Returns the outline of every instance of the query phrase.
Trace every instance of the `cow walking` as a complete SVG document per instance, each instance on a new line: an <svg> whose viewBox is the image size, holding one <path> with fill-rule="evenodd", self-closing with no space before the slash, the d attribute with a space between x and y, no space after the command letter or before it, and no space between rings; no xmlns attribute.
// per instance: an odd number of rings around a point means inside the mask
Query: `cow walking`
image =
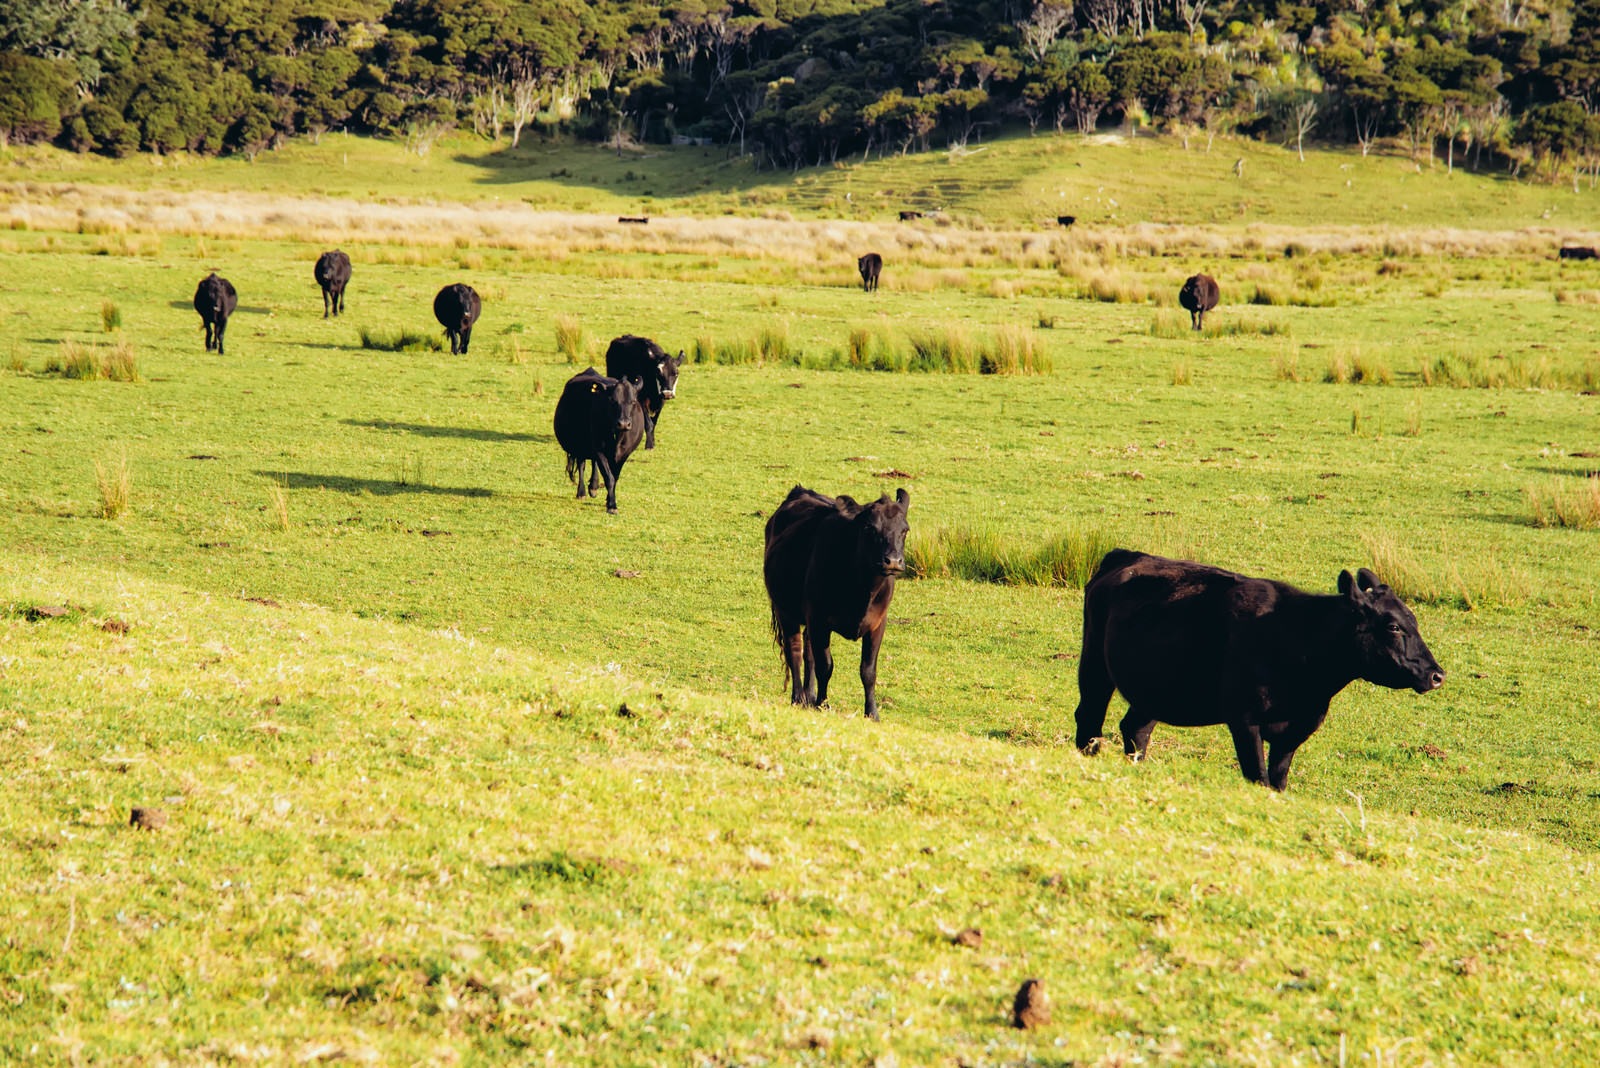
<svg viewBox="0 0 1600 1068"><path fill-rule="evenodd" d="M1227 725L1231 732L1244 779L1284 790L1295 751L1323 724L1332 698L1357 677L1383 686L1427 692L1444 684L1444 673L1419 634L1414 614L1368 569L1339 574L1336 595L1315 595L1281 582L1241 575L1204 565L1115 548L1106 555L1085 589L1083 640L1080 659L1076 743L1085 753L1097 751L1110 696L1119 689L1130 705L1119 726L1127 755L1142 759L1156 722L1180 726ZM1264 756L1263 743L1270 743L1270 760Z"/></svg>
<svg viewBox="0 0 1600 1068"><path fill-rule="evenodd" d="M1180 305L1191 313L1192 329L1202 330L1204 314L1217 306L1220 294L1218 285L1214 278L1205 274L1196 274L1187 279L1180 290L1179 299Z"/></svg>
<svg viewBox="0 0 1600 1068"><path fill-rule="evenodd" d="M864 506L847 497L831 498L796 485L766 523L763 573L770 601L772 632L782 651L793 704L816 707L825 703L832 674L831 635L861 641L860 675L865 695L865 717L879 720L875 691L877 663L896 577L903 572L909 493L902 487L892 501L886 494Z"/></svg>
<svg viewBox="0 0 1600 1068"><path fill-rule="evenodd" d="M862 281L864 291L871 292L877 290L883 261L880 255L876 253L868 253L858 258L858 268Z"/></svg>
<svg viewBox="0 0 1600 1068"><path fill-rule="evenodd" d="M638 398L641 383L636 379L615 379L602 375L591 366L568 380L554 412L554 429L557 440L567 455L566 474L577 485L577 499L596 494L601 479L605 484L607 513L617 513L616 484L624 465L643 435L644 417ZM584 463L591 465L587 487L584 479Z"/></svg>
<svg viewBox="0 0 1600 1068"><path fill-rule="evenodd" d="M1597 258L1597 252L1593 247L1581 246L1566 246L1559 249L1558 258L1564 260L1593 260Z"/></svg>
<svg viewBox="0 0 1600 1068"><path fill-rule="evenodd" d="M219 355L224 355L223 340L228 319L237 307L237 294L233 284L213 272L199 282L192 303L202 319L205 330L205 343L207 352L214 351Z"/></svg>
<svg viewBox="0 0 1600 1068"><path fill-rule="evenodd" d="M606 354L606 375L612 378L637 378L643 383L638 397L644 414L646 450L655 448L655 429L666 400L674 399L680 367L687 361L683 350L674 358L668 356L663 348L651 339L632 335L623 335L612 340Z"/></svg>
<svg viewBox="0 0 1600 1068"><path fill-rule="evenodd" d="M445 329L451 344L451 354L467 354L472 328L481 313L481 299L471 286L459 282L445 287L437 294L433 305L436 318Z"/></svg>
<svg viewBox="0 0 1600 1068"><path fill-rule="evenodd" d="M314 277L322 290L324 302L324 318L341 314L344 309L344 292L353 272L349 256L339 249L321 253L314 267Z"/></svg>

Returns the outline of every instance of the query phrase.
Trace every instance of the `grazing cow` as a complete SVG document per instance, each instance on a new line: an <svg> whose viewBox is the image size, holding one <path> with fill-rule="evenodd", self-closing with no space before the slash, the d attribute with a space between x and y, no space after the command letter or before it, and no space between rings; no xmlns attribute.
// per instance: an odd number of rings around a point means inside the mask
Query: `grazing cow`
<svg viewBox="0 0 1600 1068"><path fill-rule="evenodd" d="M639 401L640 380L609 378L591 367L569 379L557 404L554 415L554 431L558 442L567 454L566 474L577 486L577 499L597 494L599 482L603 477L607 493L606 510L613 515L617 512L616 482L626 461L641 440L645 419ZM584 478L584 462L591 464L590 477L586 487Z"/></svg>
<svg viewBox="0 0 1600 1068"><path fill-rule="evenodd" d="M228 319L237 306L237 294L233 284L213 272L200 281L195 292L193 304L204 324L206 350L224 354L223 339Z"/></svg>
<svg viewBox="0 0 1600 1068"><path fill-rule="evenodd" d="M1559 258L1565 260L1593 260L1597 258L1597 252L1593 247L1573 246L1566 246L1559 250Z"/></svg>
<svg viewBox="0 0 1600 1068"><path fill-rule="evenodd" d="M1061 227L1068 228L1074 225L1076 221L1076 217L1071 215L1063 215L1057 217L1057 222Z"/></svg>
<svg viewBox="0 0 1600 1068"><path fill-rule="evenodd" d="M647 225L649 221L648 217L639 217L619 216L617 221L621 224L636 224Z"/></svg>
<svg viewBox="0 0 1600 1068"><path fill-rule="evenodd" d="M451 354L467 354L472 328L481 313L481 299L473 288L460 282L445 287L437 294L433 305L436 318L444 327L451 343Z"/></svg>
<svg viewBox="0 0 1600 1068"><path fill-rule="evenodd" d="M647 450L654 448L655 429L666 400L673 399L680 367L687 361L682 349L676 358L671 357L652 339L624 334L611 342L606 353L606 375L613 378L637 378L643 383L639 391L639 402L644 413L645 445Z"/></svg>
<svg viewBox="0 0 1600 1068"><path fill-rule="evenodd" d="M898 213L900 221L911 221L921 219L923 215L922 211L912 210L900 210Z"/></svg>
<svg viewBox="0 0 1600 1068"><path fill-rule="evenodd" d="M876 253L868 253L858 258L858 269L861 276L864 291L871 292L877 289L882 266L882 257Z"/></svg>
<svg viewBox="0 0 1600 1068"><path fill-rule="evenodd" d="M793 704L815 706L824 705L834 665L830 650L831 634L862 642L860 673L865 695L865 717L879 720L875 692L877 660L896 577L903 572L909 493L902 487L892 501L886 494L864 506L845 496L834 499L796 485L765 526L764 580L770 598L772 631L781 649Z"/></svg>
<svg viewBox="0 0 1600 1068"><path fill-rule="evenodd" d="M352 266L348 255L338 249L320 254L314 268L314 276L322 290L325 308L324 319L341 314L344 309L344 293L352 273Z"/></svg>
<svg viewBox="0 0 1600 1068"><path fill-rule="evenodd" d="M1085 589L1083 642L1080 659L1076 743L1083 752L1096 752L1112 690L1120 690L1130 705L1120 725L1126 754L1141 759L1157 722L1180 726L1227 725L1232 733L1240 768L1246 779L1284 790L1295 750L1324 722L1332 698L1357 677L1390 688L1411 687L1421 694L1443 685L1444 673L1419 634L1414 614L1368 569L1339 574L1336 595L1313 595L1281 582L1244 576L1209 566L1115 548L1106 555ZM1270 762L1264 761L1263 742L1271 743Z"/></svg>
<svg viewBox="0 0 1600 1068"><path fill-rule="evenodd" d="M1197 274L1187 279L1180 290L1179 302L1182 307L1190 312L1193 330L1202 330L1204 314L1216 307L1220 295L1218 285L1213 278L1205 274Z"/></svg>

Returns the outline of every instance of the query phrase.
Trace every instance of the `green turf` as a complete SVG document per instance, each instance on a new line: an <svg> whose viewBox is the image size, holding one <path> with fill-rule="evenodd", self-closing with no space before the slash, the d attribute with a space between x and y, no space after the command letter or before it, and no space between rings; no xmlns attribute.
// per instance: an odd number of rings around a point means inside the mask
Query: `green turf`
<svg viewBox="0 0 1600 1068"><path fill-rule="evenodd" d="M366 1060L591 1063L1018 1063L1338 1063L1482 1063L1587 1062L1597 1053L1592 935L1597 727L1594 530L1536 526L1527 491L1599 470L1589 274L1539 255L1179 256L1114 255L1059 270L1001 249L946 268L886 266L883 292L849 289L848 265L738 255L579 252L560 260L511 248L354 246L348 317L324 322L308 242L16 232L0 244L0 760L4 760L0 1057L51 1063ZM1339 569L1388 562L1450 681L1427 697L1354 684L1301 754L1284 797L1239 782L1226 731L1158 728L1147 764L1071 751L1080 591L928 577L899 584L879 670L884 725L862 724L852 645L840 642L833 710L789 709L759 577L762 519L794 483L862 496L909 487L913 535L972 528L1025 552L1073 531L1331 590ZM619 483L620 516L574 498L550 429L555 396L575 366L556 354L556 316L577 316L592 354L619 332L649 333L675 351L782 331L798 363L687 365L653 451L634 458ZM854 330L987 332L1028 327L1052 372L999 376L834 370ZM362 349L360 330L433 335L432 293L458 279L486 294L471 354ZM205 353L189 296L213 267L241 291L225 357ZM63 342L133 351L141 381L75 380L44 372ZM1204 266L1224 287L1212 335L1192 337L1169 304L1181 278ZM1004 1027L1007 998L1031 974L1055 997L1055 1024L1026 1036ZM105 520L95 472L128 461L130 512ZM1441 357L1473 374L1544 387L1454 388L1435 370ZM1383 369L1388 386L1324 382L1337 363ZM153 835L125 827L132 805L162 806L172 822ZM948 944L969 923L985 930L977 951ZM1085 299L1098 272L1120 300Z"/></svg>

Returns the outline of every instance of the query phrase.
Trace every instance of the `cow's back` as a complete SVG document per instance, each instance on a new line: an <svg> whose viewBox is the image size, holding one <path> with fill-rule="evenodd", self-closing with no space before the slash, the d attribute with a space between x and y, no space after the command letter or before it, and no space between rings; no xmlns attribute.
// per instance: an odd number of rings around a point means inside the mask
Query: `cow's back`
<svg viewBox="0 0 1600 1068"><path fill-rule="evenodd" d="M570 455L587 457L595 447L591 432L592 414L597 389L608 388L614 381L603 376L592 366L568 379L556 406L554 416L554 430L558 443Z"/></svg>
<svg viewBox="0 0 1600 1068"><path fill-rule="evenodd" d="M348 255L339 250L332 250L320 255L314 267L314 279L325 288L347 283L351 277L352 269Z"/></svg>
<svg viewBox="0 0 1600 1068"><path fill-rule="evenodd" d="M232 285L225 279L213 273L201 280L197 287L193 302L196 310L206 322L224 321L236 306L237 296Z"/></svg>
<svg viewBox="0 0 1600 1068"><path fill-rule="evenodd" d="M1216 307L1220 294L1219 286L1214 279L1204 274L1197 274L1187 279L1180 291L1180 305L1187 311L1209 311Z"/></svg>
<svg viewBox="0 0 1600 1068"><path fill-rule="evenodd" d="M632 335L623 335L613 339L606 352L606 375L613 378L636 377L642 379L647 387L655 382L660 361L666 359L666 353L653 339Z"/></svg>
<svg viewBox="0 0 1600 1068"><path fill-rule="evenodd" d="M796 485L765 523L764 575L769 595L776 606L798 612L804 596L804 584L809 565L828 519L840 515L836 499Z"/></svg>

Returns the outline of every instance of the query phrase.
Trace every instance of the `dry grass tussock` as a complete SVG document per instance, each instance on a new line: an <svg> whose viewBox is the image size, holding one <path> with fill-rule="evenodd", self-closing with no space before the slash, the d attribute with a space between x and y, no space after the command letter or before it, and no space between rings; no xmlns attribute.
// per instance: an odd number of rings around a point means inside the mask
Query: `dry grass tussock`
<svg viewBox="0 0 1600 1068"><path fill-rule="evenodd" d="M1582 479L1556 479L1543 486L1530 486L1526 492L1533 524L1540 527L1564 527L1587 530L1600 527L1600 476L1591 475Z"/></svg>
<svg viewBox="0 0 1600 1068"><path fill-rule="evenodd" d="M1077 228L1070 234L902 226L895 223L737 217L687 218L654 215L648 227L619 227L615 216L534 210L519 202L364 202L347 199L173 190L144 191L67 183L0 183L0 209L29 228L113 235L170 234L229 239L262 238L327 243L419 244L452 249L474 246L513 248L553 255L581 252L729 254L812 265L822 257L851 262L864 251L881 251L888 267L906 264L933 267L1003 264L1029 266L1068 261L1070 275L1126 255L1195 256L1277 253L1293 243L1298 255L1479 256L1542 254L1575 235L1554 227L1531 227L1515 231L1349 227L1302 228L1261 224L1240 229L1143 223L1121 228Z"/></svg>
<svg viewBox="0 0 1600 1068"><path fill-rule="evenodd" d="M112 461L93 460L101 504L100 513L102 518L115 519L127 514L131 506L131 469L125 454Z"/></svg>
<svg viewBox="0 0 1600 1068"><path fill-rule="evenodd" d="M1425 562L1407 545L1390 533L1380 532L1361 536L1374 570L1405 602L1449 606L1471 611L1481 607L1510 607L1524 604L1535 596L1531 579L1525 573L1503 565L1492 553L1471 559L1462 559L1459 551L1442 533L1439 554L1443 563Z"/></svg>
<svg viewBox="0 0 1600 1068"><path fill-rule="evenodd" d="M87 380L96 379L125 382L143 382L131 344L126 338L120 338L108 346L85 344L68 339L61 342L56 353L46 359L43 369L44 373L71 379Z"/></svg>

